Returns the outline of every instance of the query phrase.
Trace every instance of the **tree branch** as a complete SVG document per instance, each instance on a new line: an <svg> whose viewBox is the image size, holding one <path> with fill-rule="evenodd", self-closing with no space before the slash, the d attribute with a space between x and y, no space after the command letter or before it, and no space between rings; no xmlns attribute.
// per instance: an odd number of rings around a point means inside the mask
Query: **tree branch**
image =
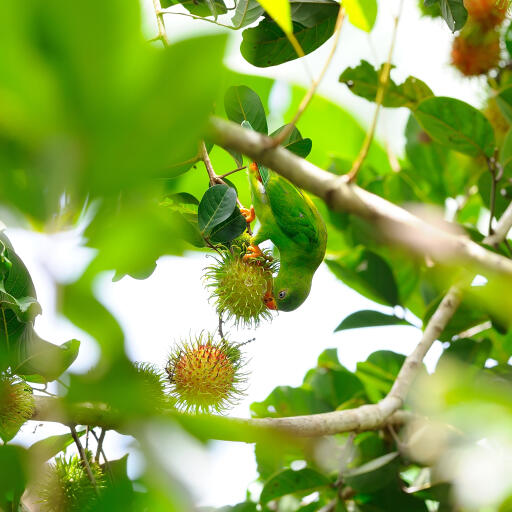
<svg viewBox="0 0 512 512"><path fill-rule="evenodd" d="M421 256L429 254L431 258L439 262L454 262L461 264L477 265L482 270L512 276L512 261L490 251L471 241L466 235L451 232L423 220L404 209L355 185L349 185L343 177L336 176L295 155L281 147L270 148L269 138L254 131L244 129L237 124L217 118L212 118L209 127L210 136L214 143L227 148L234 149L263 164L288 179L301 188L323 199L331 209L355 214L373 224L381 235L389 241L403 245Z"/></svg>
<svg viewBox="0 0 512 512"><path fill-rule="evenodd" d="M505 239L508 233L512 227L512 204L511 202L497 223L492 233L484 239L484 243L485 243L491 246L496 247Z"/></svg>

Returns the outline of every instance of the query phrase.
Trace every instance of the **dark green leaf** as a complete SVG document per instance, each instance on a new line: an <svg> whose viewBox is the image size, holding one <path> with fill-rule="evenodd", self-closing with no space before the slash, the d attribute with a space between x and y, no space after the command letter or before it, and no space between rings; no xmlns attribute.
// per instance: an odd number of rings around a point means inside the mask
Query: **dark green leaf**
<svg viewBox="0 0 512 512"><path fill-rule="evenodd" d="M282 146L298 156L306 158L310 152L312 147L312 142L310 138L303 139L298 129L295 126L292 131L288 137L282 142ZM270 135L273 137L277 135L289 125L286 125L281 127Z"/></svg>
<svg viewBox="0 0 512 512"><path fill-rule="evenodd" d="M244 120L251 124L252 129L260 132L266 135L268 132L266 117L263 105L257 93L245 86L234 86L227 89L224 99L224 105L227 117L232 121L241 124Z"/></svg>
<svg viewBox="0 0 512 512"><path fill-rule="evenodd" d="M483 368L487 360L490 356L492 348L492 344L490 340L485 338L481 341L477 341L470 339L462 338L451 342L448 348L444 350L437 364L436 369L441 368L445 363L449 366L451 361L460 362L480 368Z"/></svg>
<svg viewBox="0 0 512 512"><path fill-rule="evenodd" d="M505 33L504 39L505 41L505 45L509 55L512 56L512 25L509 25Z"/></svg>
<svg viewBox="0 0 512 512"><path fill-rule="evenodd" d="M495 97L497 105L509 123L512 123L512 85L500 91L496 97Z"/></svg>
<svg viewBox="0 0 512 512"><path fill-rule="evenodd" d="M286 36L276 22L265 18L255 27L246 29L242 34L243 38L240 49L243 56L248 62L258 67L266 67L273 66L296 59L298 55ZM339 6L336 2L323 2L319 4L309 4L309 12L307 17L300 17L302 23L296 22L297 16L293 17L293 6L292 9L293 29L294 34L305 54L309 54L323 44L333 33Z"/></svg>
<svg viewBox="0 0 512 512"><path fill-rule="evenodd" d="M260 4L255 0L239 0L237 3L235 12L231 20L235 28L242 28L252 23L258 19L264 12L264 10Z"/></svg>
<svg viewBox="0 0 512 512"><path fill-rule="evenodd" d="M210 233L209 238L212 243L227 243L241 235L247 228L247 223L245 217L240 212L239 208L235 207L234 211L230 217L213 228Z"/></svg>
<svg viewBox="0 0 512 512"><path fill-rule="evenodd" d="M493 155L495 143L494 132L489 121L481 112L465 102L453 98L443 97L432 97L424 100L419 104L414 113L417 120L432 139L457 151L473 156L483 155L489 157Z"/></svg>
<svg viewBox="0 0 512 512"><path fill-rule="evenodd" d="M206 191L202 198L198 208L198 226L202 233L207 236L213 228L231 216L236 207L236 191L232 188L226 185L215 185Z"/></svg>
<svg viewBox="0 0 512 512"><path fill-rule="evenodd" d="M465 25L468 15L468 13L464 5L463 0L440 0L441 13L448 26L452 32L459 30Z"/></svg>
<svg viewBox="0 0 512 512"><path fill-rule="evenodd" d="M374 492L385 487L392 481L397 479L397 475L399 464L399 452L392 452L371 461L359 467L349 470L344 473L343 477L346 484L359 492L370 493Z"/></svg>
<svg viewBox="0 0 512 512"><path fill-rule="evenodd" d="M419 79L409 76L402 84L398 85L389 77L382 103L383 107L403 107L414 108L424 99L433 95L429 87ZM375 101L379 84L379 77L383 70L383 66L378 72L368 61L362 60L360 64L354 68L347 68L339 77L340 82L346 84L351 91L355 94L371 101Z"/></svg>
<svg viewBox="0 0 512 512"><path fill-rule="evenodd" d="M376 254L366 249L359 248L358 250L351 249L350 252L335 260L327 259L325 260L330 270L341 280L347 285L371 300L383 304L393 306L399 304L398 290L392 270L386 261Z"/></svg>
<svg viewBox="0 0 512 512"><path fill-rule="evenodd" d="M227 9L223 0L161 0L161 7L166 8L176 5L182 5L192 14L203 17L214 16L216 19L218 15L227 13Z"/></svg>
<svg viewBox="0 0 512 512"><path fill-rule="evenodd" d="M412 325L405 319L383 313L378 311L368 310L361 310L346 317L337 327L334 332L351 329L369 327L395 325Z"/></svg>
<svg viewBox="0 0 512 512"><path fill-rule="evenodd" d="M298 471L294 471L290 469L285 470L271 478L264 486L260 496L260 503L265 504L273 500L289 494L300 493L311 493L317 488L326 486L330 484L329 479L325 476L310 468L305 468Z"/></svg>

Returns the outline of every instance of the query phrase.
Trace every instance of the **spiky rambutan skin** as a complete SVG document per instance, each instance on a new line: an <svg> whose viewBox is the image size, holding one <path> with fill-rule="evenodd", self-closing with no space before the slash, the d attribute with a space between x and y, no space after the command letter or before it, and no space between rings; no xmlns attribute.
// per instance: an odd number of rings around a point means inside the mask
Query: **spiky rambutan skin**
<svg viewBox="0 0 512 512"><path fill-rule="evenodd" d="M86 512L94 509L98 496L97 490L101 491L105 486L105 476L100 466L93 460L90 452L86 452L90 468L96 483L96 490L91 482L80 458L76 455L67 460L63 457L56 457L55 463L49 464L47 473L44 479L39 485L38 492L42 510L46 512Z"/></svg>
<svg viewBox="0 0 512 512"><path fill-rule="evenodd" d="M10 441L17 433L23 424L32 417L34 410L34 399L32 390L27 383L14 377L0 375L0 438L5 442Z"/></svg>
<svg viewBox="0 0 512 512"><path fill-rule="evenodd" d="M182 342L175 348L169 358L166 369L171 387L171 394L176 401L176 406L188 412L215 412L220 413L236 403L244 394L243 384L246 380L246 375L241 371L245 363L240 350L240 345L230 343L224 339L216 343L210 333L201 333L195 340Z"/></svg>
<svg viewBox="0 0 512 512"><path fill-rule="evenodd" d="M163 409L170 405L171 400L169 399L168 388L168 382L163 371L151 363L141 362L135 362L134 365L136 371L142 378L142 385L144 389L145 396L155 409Z"/></svg>
<svg viewBox="0 0 512 512"><path fill-rule="evenodd" d="M491 29L500 25L505 19L510 4L510 0L464 0L464 5L468 13L470 19L485 29Z"/></svg>
<svg viewBox="0 0 512 512"><path fill-rule="evenodd" d="M261 320L268 320L272 318L271 312L266 306L264 300L265 294L272 290L273 274L277 268L276 260L271 261L263 257L244 261L243 257L246 249L234 245L228 250L222 252L214 264L205 269L204 279L211 292L210 298L215 301L217 312L221 315L225 313L227 321L233 320L236 326L243 326L248 327L257 326Z"/></svg>
<svg viewBox="0 0 512 512"><path fill-rule="evenodd" d="M458 36L454 39L451 54L451 62L460 72L466 76L474 76L486 74L492 69L499 65L500 57L500 43L499 34L494 31L484 33L474 25L465 27Z"/></svg>

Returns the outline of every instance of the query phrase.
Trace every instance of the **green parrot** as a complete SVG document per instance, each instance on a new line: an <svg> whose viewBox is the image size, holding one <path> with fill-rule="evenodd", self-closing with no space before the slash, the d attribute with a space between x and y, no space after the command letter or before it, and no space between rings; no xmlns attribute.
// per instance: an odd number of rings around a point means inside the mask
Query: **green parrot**
<svg viewBox="0 0 512 512"><path fill-rule="evenodd" d="M308 297L311 287L313 275L323 260L326 251L327 233L325 224L317 208L307 195L287 180L268 169L253 162L248 171L253 204L252 215L248 212L247 221L253 220L255 212L261 224L259 231L252 238L246 259L261 256L258 244L270 239L278 249L280 256L280 269L274 281L272 291L267 294L264 299L268 308L284 311L296 310Z"/></svg>

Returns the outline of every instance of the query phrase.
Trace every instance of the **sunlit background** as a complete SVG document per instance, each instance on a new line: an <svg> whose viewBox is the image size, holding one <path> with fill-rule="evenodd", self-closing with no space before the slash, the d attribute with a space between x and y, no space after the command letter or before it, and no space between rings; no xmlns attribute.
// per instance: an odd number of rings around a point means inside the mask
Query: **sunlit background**
<svg viewBox="0 0 512 512"><path fill-rule="evenodd" d="M406 326L362 329L332 333L344 316L361 309L375 309L375 305L345 286L323 264L317 272L310 297L298 311L278 314L272 323L263 325L255 331L229 329L233 338L241 342L256 338L246 346L250 376L246 396L229 414L248 418L250 402L263 400L277 385L300 385L307 370L315 365L318 355L326 348L337 347L340 361L350 369L378 348L408 354L421 336L420 330ZM127 277L116 283L112 283L112 274L104 274L97 284L97 296L117 317L127 336L127 350L131 360L152 362L162 367L173 344L188 335L217 328L217 317L201 280L202 270L208 263L208 256L192 252L182 258L168 257L160 259L156 271L148 279L140 281ZM56 312L56 282L71 281L78 277L92 257L92 251L82 247L80 230L53 235L42 235L20 229L8 228L7 234L32 275L43 311L36 321L36 329L42 337L61 343L71 338L81 339L82 345L78 358L69 370L76 372L86 372L97 360L100 351L93 340ZM177 432L159 431L153 433L163 462L173 468L177 477L191 489L198 505L219 506L237 503L245 499L245 490L257 477L252 444L211 442L206 448L187 438L176 444ZM482 100L478 92L482 84L479 79L461 80L454 69L448 65L451 36L442 20L421 19L414 1L404 2L393 61L398 67L392 76L399 81L410 75L426 80L436 95L454 96L479 107ZM386 60L398 3L390 0L382 4L376 25L370 36L348 24L344 25L338 49L319 91L348 110L366 127L374 111L375 105L351 94L337 79L342 70L365 59L378 66ZM288 82L309 86L311 76L317 76L330 50L329 42L299 62L293 61L274 68L258 69L242 60L238 51L241 35L229 30L231 47L225 64L234 69L250 74L264 74L277 80L270 98L270 119L279 127L289 102ZM399 158L402 152L404 128L408 113L405 109L385 109L381 114L377 132L379 140ZM144 463L132 439L109 431L105 445L107 456L113 460L130 451L129 472L131 476L139 475ZM183 16L170 14L164 17L171 42L191 34L225 30L212 24ZM27 445L50 434L68 431L63 425L28 422L14 441ZM156 30L151 0L144 1L146 35L149 40ZM427 355L426 366L432 369L441 352L438 342Z"/></svg>

